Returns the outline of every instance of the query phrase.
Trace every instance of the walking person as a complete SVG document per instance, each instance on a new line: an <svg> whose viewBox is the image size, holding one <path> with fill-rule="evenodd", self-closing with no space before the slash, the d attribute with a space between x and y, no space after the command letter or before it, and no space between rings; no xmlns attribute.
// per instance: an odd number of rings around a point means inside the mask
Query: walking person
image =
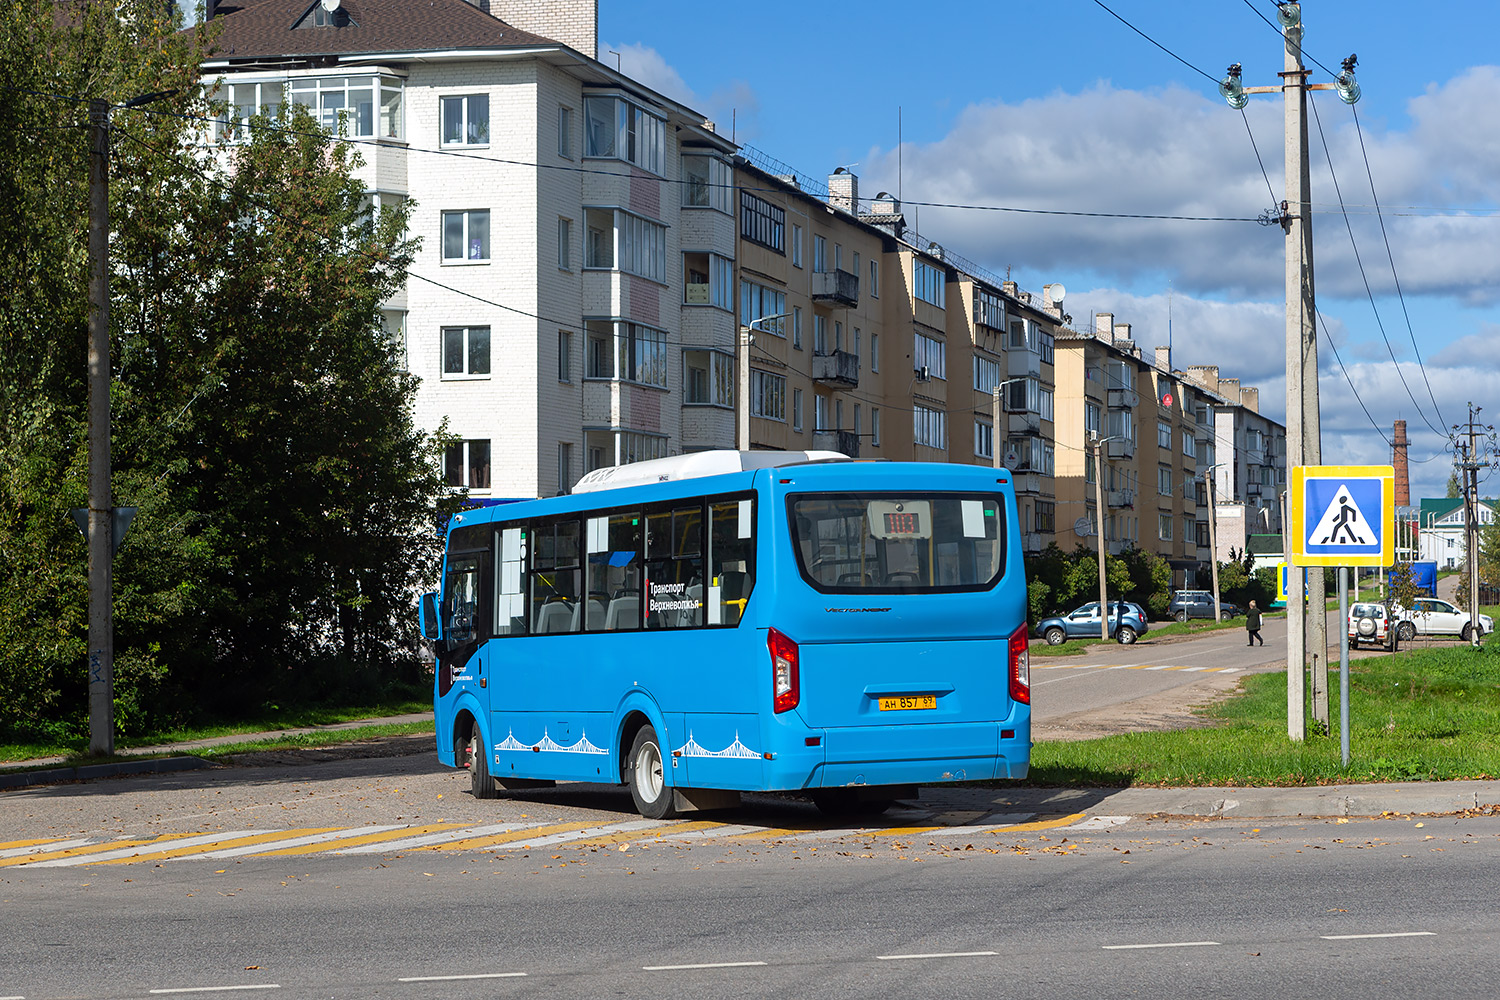
<svg viewBox="0 0 1500 1000"><path fill-rule="evenodd" d="M1261 612L1258 607L1256 601L1251 599L1246 614L1246 625L1248 632L1248 640L1247 645L1254 646L1258 641L1263 647L1264 641L1260 635L1261 623Z"/></svg>

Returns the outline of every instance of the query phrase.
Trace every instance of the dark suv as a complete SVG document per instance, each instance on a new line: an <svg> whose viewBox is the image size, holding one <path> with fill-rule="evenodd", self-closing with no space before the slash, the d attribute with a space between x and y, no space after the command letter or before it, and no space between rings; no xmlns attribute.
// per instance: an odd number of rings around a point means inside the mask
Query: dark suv
<svg viewBox="0 0 1500 1000"><path fill-rule="evenodd" d="M1211 591L1199 590L1181 590L1174 595L1168 607L1168 615L1182 623L1194 618L1199 618L1212 620L1214 616L1214 599ZM1236 617L1240 614L1240 609L1233 603L1220 600L1220 608L1224 619Z"/></svg>

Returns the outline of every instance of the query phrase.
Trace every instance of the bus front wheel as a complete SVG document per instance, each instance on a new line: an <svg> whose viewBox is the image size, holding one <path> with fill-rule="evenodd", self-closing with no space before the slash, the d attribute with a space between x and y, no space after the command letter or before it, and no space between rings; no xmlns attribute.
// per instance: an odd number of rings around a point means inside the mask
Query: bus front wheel
<svg viewBox="0 0 1500 1000"><path fill-rule="evenodd" d="M645 725L637 733L632 744L626 779L637 810L643 817L650 819L664 819L676 815L673 806L673 789L665 782L664 761L660 741L653 727Z"/></svg>
<svg viewBox="0 0 1500 1000"><path fill-rule="evenodd" d="M472 795L477 799L493 799L499 797L499 789L488 769L488 763L479 726L476 721L471 728L471 735L465 750L470 771Z"/></svg>

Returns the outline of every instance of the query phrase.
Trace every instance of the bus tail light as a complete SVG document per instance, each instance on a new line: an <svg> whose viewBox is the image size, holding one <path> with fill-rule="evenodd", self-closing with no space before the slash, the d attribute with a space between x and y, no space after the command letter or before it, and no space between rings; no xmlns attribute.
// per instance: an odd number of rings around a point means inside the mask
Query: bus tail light
<svg viewBox="0 0 1500 1000"><path fill-rule="evenodd" d="M768 644L773 674L774 713L782 713L795 708L800 701L799 657L798 644L773 628L768 630Z"/></svg>
<svg viewBox="0 0 1500 1000"><path fill-rule="evenodd" d="M1014 701L1030 705L1028 629L1024 623L1009 638L1008 644L1009 680L1009 695Z"/></svg>

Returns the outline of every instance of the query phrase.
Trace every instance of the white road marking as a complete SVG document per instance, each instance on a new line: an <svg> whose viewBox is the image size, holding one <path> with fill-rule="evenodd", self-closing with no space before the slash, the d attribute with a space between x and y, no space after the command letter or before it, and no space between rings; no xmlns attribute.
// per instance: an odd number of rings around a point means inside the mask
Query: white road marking
<svg viewBox="0 0 1500 1000"><path fill-rule="evenodd" d="M662 820L637 820L599 826L541 837L533 840L503 845L503 850L507 851L548 846L602 835L662 827Z"/></svg>
<svg viewBox="0 0 1500 1000"><path fill-rule="evenodd" d="M1324 940L1345 940L1391 938L1426 936L1436 936L1436 932L1415 932L1376 933L1339 935L1321 935Z"/></svg>
<svg viewBox="0 0 1500 1000"><path fill-rule="evenodd" d="M1185 947L1212 946L1219 946L1220 942L1212 941L1193 941L1189 942L1178 942L1143 944L1111 945L1101 946L1105 950L1130 950Z"/></svg>
<svg viewBox="0 0 1500 1000"><path fill-rule="evenodd" d="M57 841L25 847L7 849L0 852L0 858L18 857L29 854L47 853L55 851L94 845L103 841L91 838L77 838L69 840ZM13 998L0 998L0 1000L13 1000Z"/></svg>
<svg viewBox="0 0 1500 1000"><path fill-rule="evenodd" d="M402 825L389 825L352 828L302 836L279 841L255 844L183 856L176 860L215 859L262 853L310 844L402 829Z"/></svg>
<svg viewBox="0 0 1500 1000"><path fill-rule="evenodd" d="M1109 829L1126 823L1133 817L1127 816L1093 816L1078 824L1058 828L1062 830L1087 831Z"/></svg>
<svg viewBox="0 0 1500 1000"><path fill-rule="evenodd" d="M250 990L271 989L282 988L277 984L255 984L251 985L209 986L152 989L147 992L151 994L172 994Z"/></svg>
<svg viewBox="0 0 1500 1000"><path fill-rule="evenodd" d="M642 967L643 971L670 971L729 968L764 966L768 963L761 961L744 961L740 962L708 963L672 965L650 966Z"/></svg>
<svg viewBox="0 0 1500 1000"><path fill-rule="evenodd" d="M387 853L435 844L528 829L546 825L540 822L514 823L455 829L437 833L340 849L332 853L340 854ZM278 844L277 847L290 846Z"/></svg>
<svg viewBox="0 0 1500 1000"><path fill-rule="evenodd" d="M212 843L273 832L262 829L224 832L177 839L167 839L116 850L37 862L26 867L48 867L77 866L111 860L139 856L143 857L180 848Z"/></svg>
<svg viewBox="0 0 1500 1000"><path fill-rule="evenodd" d="M488 979L502 978L525 977L529 974L525 972L505 972L501 973L472 974L462 975L444 975L413 977L402 977L397 979L398 982L427 982Z"/></svg>
<svg viewBox="0 0 1500 1000"><path fill-rule="evenodd" d="M659 838L652 838L670 841L683 841L722 837L730 837L755 833L768 828L764 826L754 825L726 825L719 827L687 831L677 834L668 832Z"/></svg>
<svg viewBox="0 0 1500 1000"><path fill-rule="evenodd" d="M878 960L891 961L898 960L970 957L995 956L999 953L992 951L973 951L971 952L937 953L907 954L901 955L882 955L876 956Z"/></svg>

